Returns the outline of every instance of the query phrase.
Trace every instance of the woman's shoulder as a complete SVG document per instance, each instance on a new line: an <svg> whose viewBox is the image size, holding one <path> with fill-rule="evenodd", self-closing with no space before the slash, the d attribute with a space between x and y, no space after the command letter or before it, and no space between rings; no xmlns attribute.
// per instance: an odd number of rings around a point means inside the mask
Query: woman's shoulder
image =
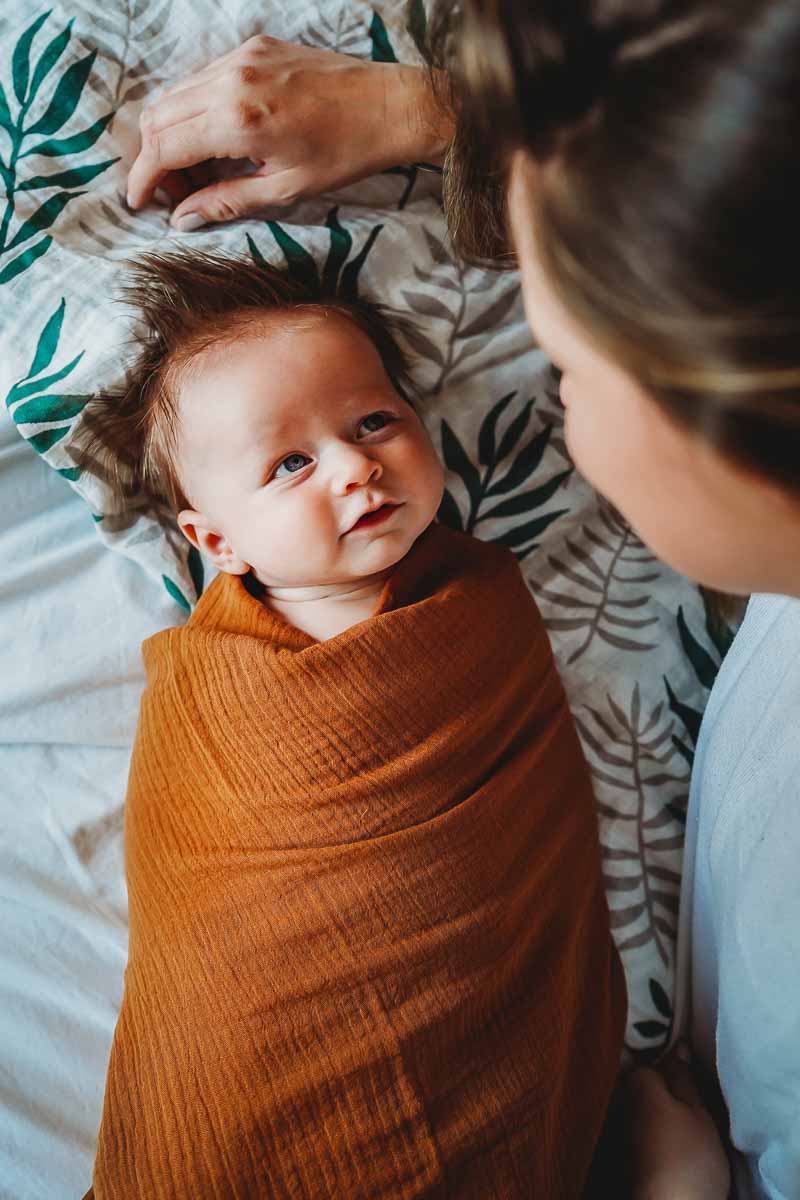
<svg viewBox="0 0 800 1200"><path fill-rule="evenodd" d="M800 739L796 736L800 715L800 600L775 595L757 595L751 599L742 625L721 668L710 697L698 739L693 776L693 791L698 792L706 812L718 802L730 811L738 799L747 807L756 791L763 796L765 778L769 776L771 794L791 784L800 787Z"/></svg>
<svg viewBox="0 0 800 1200"><path fill-rule="evenodd" d="M800 600L784 596L770 595L755 595L750 599L743 622L724 661L712 691L701 730L698 753L702 754L708 742L729 725L743 723L753 731L763 718L764 707L779 695L794 695L800 703Z"/></svg>

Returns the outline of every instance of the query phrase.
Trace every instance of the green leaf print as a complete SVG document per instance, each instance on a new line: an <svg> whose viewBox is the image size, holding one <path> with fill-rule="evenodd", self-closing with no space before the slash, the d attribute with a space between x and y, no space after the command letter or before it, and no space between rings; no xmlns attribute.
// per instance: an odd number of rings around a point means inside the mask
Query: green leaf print
<svg viewBox="0 0 800 1200"><path fill-rule="evenodd" d="M47 10L44 14L40 15L21 35L15 47L12 58L12 77L15 94L20 104L25 104L27 97L28 86L30 71L30 51L35 35L51 14L52 10Z"/></svg>
<svg viewBox="0 0 800 1200"><path fill-rule="evenodd" d="M376 240L384 225L377 225L371 230L361 251L344 268L341 276L339 290L342 295L352 299L357 298L358 292L358 278L366 260Z"/></svg>
<svg viewBox="0 0 800 1200"><path fill-rule="evenodd" d="M9 393L7 401L9 405L22 399L36 392L40 392L45 388L56 382L58 382L71 372L83 356L83 351L65 366L52 374L41 379L26 381L15 384Z"/></svg>
<svg viewBox="0 0 800 1200"><path fill-rule="evenodd" d="M8 134L13 134L14 130L14 124L10 112L4 88L0 82L0 125Z"/></svg>
<svg viewBox="0 0 800 1200"><path fill-rule="evenodd" d="M84 195L86 192L73 192L65 191L57 193L41 205L20 227L7 248L11 250L28 240L36 234L51 226L69 201L76 196Z"/></svg>
<svg viewBox="0 0 800 1200"><path fill-rule="evenodd" d="M423 0L413 0L409 10L407 28L418 50L422 51L426 44L427 30L427 16Z"/></svg>
<svg viewBox="0 0 800 1200"><path fill-rule="evenodd" d="M47 176L36 176L29 179L20 184L17 191L25 191L38 190L48 187L57 187L70 188L77 187L90 181L120 159L118 157L95 164L90 164Z"/></svg>
<svg viewBox="0 0 800 1200"><path fill-rule="evenodd" d="M54 427L23 435L37 453L44 454L70 433L73 424L83 410L90 397L86 394L64 393L49 393L47 388L70 374L84 356L82 350L64 366L42 377L41 373L50 367L57 353L66 310L64 298L47 320L39 335L30 368L25 377L14 384L6 395L5 402L17 427L47 424ZM61 475L73 482L79 478L81 469L71 466L56 468Z"/></svg>
<svg viewBox="0 0 800 1200"><path fill-rule="evenodd" d="M39 454L43 454L50 449L59 441L63 439L69 432L69 426L63 426L50 429L34 435L27 439L30 446Z"/></svg>
<svg viewBox="0 0 800 1200"><path fill-rule="evenodd" d="M334 208L327 214L326 225L330 232L330 249L322 274L322 288L328 295L336 292L339 276L352 248L352 238L348 231L343 228L338 220L338 209Z"/></svg>
<svg viewBox="0 0 800 1200"><path fill-rule="evenodd" d="M174 601L183 609L187 612L191 612L191 606L189 602L174 582L165 575L162 575L162 581L165 588Z"/></svg>
<svg viewBox="0 0 800 1200"><path fill-rule="evenodd" d="M50 157L62 156L80 152L91 147L96 142L116 114L112 111L100 118L90 127L81 132L64 139L49 139L33 146L22 154L19 158L24 158L34 154Z"/></svg>
<svg viewBox="0 0 800 1200"><path fill-rule="evenodd" d="M72 20L45 45L31 72L32 53L36 36L52 13L48 10L31 23L18 39L13 51L11 70L14 94L19 105L18 111L12 112L5 90L0 85L0 124L9 136L11 148L7 161L0 159L0 171L5 191L5 209L0 220L0 260L55 224L71 199L84 194L78 190L107 170L118 158L108 159L97 163L72 165L48 175L19 177L19 165L21 161L37 153L52 158L64 158L92 147L113 118L113 112L107 113L87 129L60 139L50 138L68 122L76 111L95 62L98 50L93 50L68 66L55 83L43 113L31 124L25 124L29 111L40 90L49 82L72 37ZM38 240L0 268L0 285L11 281L30 268L51 246L53 239L48 235ZM16 198L19 194L50 188L62 189L25 217L18 229L12 233L12 223L16 217Z"/></svg>
<svg viewBox="0 0 800 1200"><path fill-rule="evenodd" d="M369 34L372 46L371 61L383 63L397 63L398 59L392 46L384 21L376 11L373 15L369 30ZM408 166L400 165L388 168L384 173L398 175L405 177L406 183L398 202L398 210L402 211L410 197L418 177L419 169L417 165L413 164ZM415 15L413 10L410 15L413 22ZM410 23L409 32L414 36ZM417 14L417 26L420 21ZM432 166L433 171L439 169ZM424 6L422 12L424 20Z"/></svg>
<svg viewBox="0 0 800 1200"><path fill-rule="evenodd" d="M497 470L516 448L530 420L533 402L529 400L509 423L497 446L497 425L517 395L515 391L504 396L491 408L481 424L478 436L478 460L483 472L474 463L447 420L441 420L442 455L448 471L462 482L469 499L469 510L465 520L451 491L446 488L438 514L439 520L450 527L474 533L482 522L531 514L548 502L572 475L572 468L562 471L539 486L516 494L485 510L485 501L496 493L507 493L530 479L541 461L551 433L551 426L547 425L517 455L510 469L498 484L493 482ZM511 547L520 562L537 548L536 538L553 522L569 510L556 509L500 531L492 540ZM525 473L520 468L519 463L525 464Z"/></svg>
<svg viewBox="0 0 800 1200"><path fill-rule="evenodd" d="M385 24L380 15L374 11L369 30L369 34L372 44L372 61L386 63L397 63L397 58L391 44Z"/></svg>
<svg viewBox="0 0 800 1200"><path fill-rule="evenodd" d="M343 296L352 299L357 298L360 273L375 242L383 227L379 225L373 227L361 249L353 259L346 261L353 245L353 235L339 222L337 206L327 213L326 224L330 240L328 252L321 273L312 254L289 234L278 221L265 222L282 252L291 275L315 294ZM246 238L252 258L258 265L266 267L268 262L249 233Z"/></svg>
<svg viewBox="0 0 800 1200"><path fill-rule="evenodd" d="M495 404L483 420L479 433L478 446L479 464L486 466L494 460L496 444L496 429L499 418L516 395L516 391L512 391Z"/></svg>
<svg viewBox="0 0 800 1200"><path fill-rule="evenodd" d="M697 680L704 689L710 691L725 657L733 641L736 630L728 625L723 616L718 610L714 598L701 588L705 612L705 629L710 645L707 650L689 627L682 606L677 611L676 622L681 643ZM692 747L696 745L702 719L702 711L680 700L665 676L664 681L671 710L679 718L690 741ZM694 752L684 739L675 735L673 741L688 763L693 763ZM716 658L711 652L712 647L716 652Z"/></svg>
<svg viewBox="0 0 800 1200"><path fill-rule="evenodd" d="M49 366L56 352L63 322L66 305L65 299L62 299L58 307L48 320L38 340L33 360L26 378L31 378L38 374Z"/></svg>
<svg viewBox="0 0 800 1200"><path fill-rule="evenodd" d="M73 20L70 20L62 32L53 38L40 57L35 68L28 98L28 103L32 102L38 92L39 87L44 79L60 58L70 39Z"/></svg>
<svg viewBox="0 0 800 1200"><path fill-rule="evenodd" d="M0 271L0 285L5 284L26 270L40 257L46 252L53 240L51 236L47 236L35 244L35 246L18 256L9 264Z"/></svg>
<svg viewBox="0 0 800 1200"><path fill-rule="evenodd" d="M284 254L290 272L295 278L313 291L317 291L320 286L320 279L316 264L311 254L283 229L282 225L276 221L268 221L267 226Z"/></svg>
<svg viewBox="0 0 800 1200"><path fill-rule="evenodd" d="M204 570L202 558L196 547L191 546L188 552L187 559L187 565L188 571L195 589L196 599L199 599L202 593L204 585Z"/></svg>
<svg viewBox="0 0 800 1200"><path fill-rule="evenodd" d="M720 666L715 662L690 631L683 612L683 608L679 607L677 617L677 623L680 639L684 650L691 663L697 678L704 688L711 690Z"/></svg>
<svg viewBox="0 0 800 1200"><path fill-rule="evenodd" d="M72 115L76 108L84 86L90 73L97 54L96 49L70 66L60 80L50 103L42 117L26 130L26 134L52 134L58 131Z"/></svg>
<svg viewBox="0 0 800 1200"><path fill-rule="evenodd" d="M17 406L12 413L16 424L30 424L68 420L78 415L83 409L88 399L86 395L46 394L34 398Z"/></svg>

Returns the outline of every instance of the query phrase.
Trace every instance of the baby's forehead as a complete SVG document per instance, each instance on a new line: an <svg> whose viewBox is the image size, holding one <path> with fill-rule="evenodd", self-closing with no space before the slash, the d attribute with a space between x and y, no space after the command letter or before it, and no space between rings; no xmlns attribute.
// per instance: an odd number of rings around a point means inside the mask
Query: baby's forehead
<svg viewBox="0 0 800 1200"><path fill-rule="evenodd" d="M319 403L321 395L331 411L361 394L387 386L388 380L379 353L367 334L343 313L310 306L293 312L245 314L247 319L216 332L214 337L198 346L177 373L176 384L181 441L204 435L218 436L242 426L267 433L288 424Z"/></svg>
<svg viewBox="0 0 800 1200"><path fill-rule="evenodd" d="M243 360L253 360L254 354L263 354L266 366L272 359L283 367L293 365L299 369L307 363L309 352L320 354L327 350L336 355L348 350L358 350L361 366L365 373L374 366L377 350L367 333L345 311L310 304L283 311L247 310L232 314L222 324L199 335L194 345L189 344L182 356L186 367L180 372L187 381L211 372L228 370ZM351 368L356 364L348 361Z"/></svg>

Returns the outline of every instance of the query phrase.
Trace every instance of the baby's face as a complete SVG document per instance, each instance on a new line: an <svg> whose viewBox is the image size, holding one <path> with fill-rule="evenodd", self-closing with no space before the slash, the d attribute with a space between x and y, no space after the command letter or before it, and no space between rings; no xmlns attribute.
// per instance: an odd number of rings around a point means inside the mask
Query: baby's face
<svg viewBox="0 0 800 1200"><path fill-rule="evenodd" d="M443 471L430 440L416 413L394 390L376 349L364 333L341 314L305 318L301 326L282 327L280 317L265 318L263 335L250 335L197 362L187 373L180 390L178 474L196 510L181 515L181 525L194 524L201 547L223 570L241 574L250 568L267 587L309 586L358 580L385 570L400 560L435 517L443 491Z"/></svg>

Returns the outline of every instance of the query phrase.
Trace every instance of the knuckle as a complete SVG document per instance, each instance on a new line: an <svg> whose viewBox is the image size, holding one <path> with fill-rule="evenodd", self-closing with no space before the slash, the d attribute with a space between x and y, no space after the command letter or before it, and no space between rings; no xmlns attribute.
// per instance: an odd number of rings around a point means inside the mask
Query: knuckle
<svg viewBox="0 0 800 1200"><path fill-rule="evenodd" d="M259 34L251 37L244 43L244 47L256 53L260 53L271 50L279 40L266 34Z"/></svg>
<svg viewBox="0 0 800 1200"><path fill-rule="evenodd" d="M259 124L261 113L258 106L245 102L239 102L234 106L233 115L233 122L236 129L240 131L250 131Z"/></svg>
<svg viewBox="0 0 800 1200"><path fill-rule="evenodd" d="M237 219L242 215L238 207L232 203L223 196L213 196L208 206L209 215L211 220L217 222L229 222Z"/></svg>
<svg viewBox="0 0 800 1200"><path fill-rule="evenodd" d="M151 158L156 160L160 160L161 148L161 138L159 132L150 126L146 131L143 131L142 144Z"/></svg>
<svg viewBox="0 0 800 1200"><path fill-rule="evenodd" d="M257 82L258 76L258 71L256 67L250 63L244 63L237 66L235 70L235 82L240 88L247 89Z"/></svg>

